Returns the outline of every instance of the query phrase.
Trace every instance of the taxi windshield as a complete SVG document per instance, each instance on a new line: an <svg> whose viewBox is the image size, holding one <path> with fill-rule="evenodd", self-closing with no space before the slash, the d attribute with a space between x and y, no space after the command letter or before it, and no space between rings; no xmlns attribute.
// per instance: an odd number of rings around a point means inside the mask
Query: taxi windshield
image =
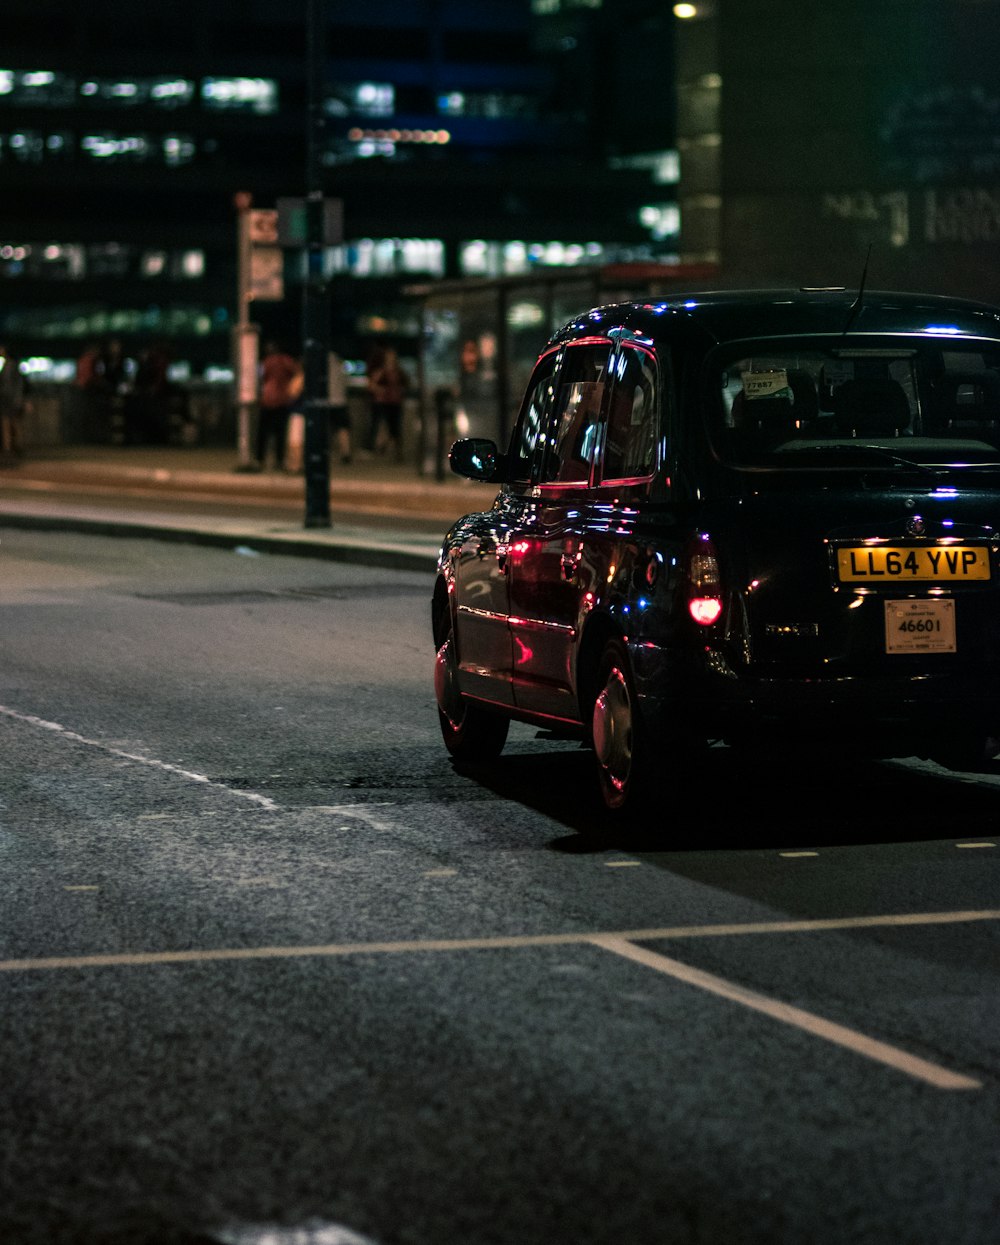
<svg viewBox="0 0 1000 1245"><path fill-rule="evenodd" d="M1000 466L1000 343L975 339L942 340L907 337L873 342L839 338L835 344L749 342L716 352L709 373L710 398L709 427L714 450L723 461L733 466L809 469L865 469L924 470L932 466Z"/></svg>

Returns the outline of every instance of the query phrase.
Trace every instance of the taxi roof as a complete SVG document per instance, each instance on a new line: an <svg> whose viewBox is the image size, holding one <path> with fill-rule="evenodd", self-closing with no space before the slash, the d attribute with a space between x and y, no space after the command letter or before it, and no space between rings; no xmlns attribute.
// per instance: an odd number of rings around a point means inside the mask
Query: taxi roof
<svg viewBox="0 0 1000 1245"><path fill-rule="evenodd" d="M663 298L604 305L580 314L552 336L552 344L592 336L605 336L620 328L653 340L671 336L682 324L699 326L717 343L753 338L823 335L893 334L918 335L936 339L952 336L1000 340L1000 307L941 295L865 290L860 299L858 290L832 289L731 290L682 293Z"/></svg>

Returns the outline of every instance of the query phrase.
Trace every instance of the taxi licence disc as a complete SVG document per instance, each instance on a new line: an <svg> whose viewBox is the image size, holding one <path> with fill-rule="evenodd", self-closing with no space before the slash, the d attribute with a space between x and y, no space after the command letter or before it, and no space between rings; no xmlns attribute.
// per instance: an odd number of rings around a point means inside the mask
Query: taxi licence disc
<svg viewBox="0 0 1000 1245"><path fill-rule="evenodd" d="M990 580L989 548L978 545L951 544L915 546L867 545L839 547L837 551L838 580L843 583L934 582L977 581Z"/></svg>

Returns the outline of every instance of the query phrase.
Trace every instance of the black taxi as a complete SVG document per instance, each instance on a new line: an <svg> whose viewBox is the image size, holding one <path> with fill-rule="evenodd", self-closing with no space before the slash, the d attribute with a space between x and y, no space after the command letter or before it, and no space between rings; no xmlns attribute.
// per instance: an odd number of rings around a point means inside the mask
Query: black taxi
<svg viewBox="0 0 1000 1245"><path fill-rule="evenodd" d="M500 487L488 508L459 519L443 539L432 605L436 696L445 744L456 760L482 761L500 754L512 719L593 744L599 789L609 810L627 809L674 768L690 765L710 741L736 746L778 740L787 748L862 757L918 756L971 767L1000 752L1000 308L941 296L832 290L701 293L594 308L556 332L538 358L507 448L479 438L456 442L450 456L455 472Z"/></svg>

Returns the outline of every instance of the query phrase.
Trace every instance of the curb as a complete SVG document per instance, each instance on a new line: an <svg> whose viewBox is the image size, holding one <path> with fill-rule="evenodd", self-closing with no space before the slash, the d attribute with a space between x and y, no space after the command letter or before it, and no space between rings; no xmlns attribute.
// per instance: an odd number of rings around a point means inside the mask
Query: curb
<svg viewBox="0 0 1000 1245"><path fill-rule="evenodd" d="M230 549L243 547L263 553L312 558L383 568L434 573L439 548L428 545L407 548L371 535L339 538L331 534L282 533L276 532L261 533L246 529L227 531L174 524L145 523L140 520L120 520L64 514L34 514L0 508L0 528L48 531L63 531L120 538L136 538Z"/></svg>

